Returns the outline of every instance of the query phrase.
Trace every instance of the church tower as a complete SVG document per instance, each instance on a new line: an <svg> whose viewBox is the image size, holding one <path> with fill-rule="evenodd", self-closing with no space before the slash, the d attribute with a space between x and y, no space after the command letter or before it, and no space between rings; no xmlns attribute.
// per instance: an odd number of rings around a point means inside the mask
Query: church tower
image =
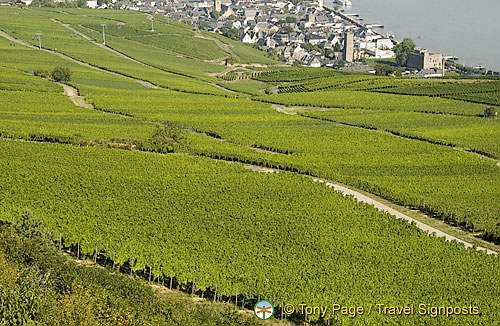
<svg viewBox="0 0 500 326"><path fill-rule="evenodd" d="M221 11L221 0L214 0L214 11L219 12Z"/></svg>

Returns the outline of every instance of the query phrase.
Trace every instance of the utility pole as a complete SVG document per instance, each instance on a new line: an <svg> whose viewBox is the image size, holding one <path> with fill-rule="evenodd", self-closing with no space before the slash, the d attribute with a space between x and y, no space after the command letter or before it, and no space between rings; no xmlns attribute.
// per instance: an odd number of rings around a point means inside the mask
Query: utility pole
<svg viewBox="0 0 500 326"><path fill-rule="evenodd" d="M103 42L104 46L106 44L105 35L105 30L106 24L102 23L101 26L102 26Z"/></svg>
<svg viewBox="0 0 500 326"><path fill-rule="evenodd" d="M154 32L154 22L155 18L153 17L151 17L152 25L151 31Z"/></svg>
<svg viewBox="0 0 500 326"><path fill-rule="evenodd" d="M41 36L44 34L41 32L37 32L37 35L39 43L39 47L40 51L42 49L41 42Z"/></svg>

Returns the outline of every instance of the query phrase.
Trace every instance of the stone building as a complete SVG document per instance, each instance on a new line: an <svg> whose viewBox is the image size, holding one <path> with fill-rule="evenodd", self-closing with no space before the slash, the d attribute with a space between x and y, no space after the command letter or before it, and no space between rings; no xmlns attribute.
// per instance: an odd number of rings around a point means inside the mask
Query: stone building
<svg viewBox="0 0 500 326"><path fill-rule="evenodd" d="M353 62L354 60L354 36L353 32L346 32L344 36L344 47L343 52L344 60L347 62Z"/></svg>
<svg viewBox="0 0 500 326"><path fill-rule="evenodd" d="M443 55L438 53L431 53L424 49L419 50L415 50L414 52L408 54L407 62L406 66L409 68L421 70L424 69L442 69L443 59Z"/></svg>

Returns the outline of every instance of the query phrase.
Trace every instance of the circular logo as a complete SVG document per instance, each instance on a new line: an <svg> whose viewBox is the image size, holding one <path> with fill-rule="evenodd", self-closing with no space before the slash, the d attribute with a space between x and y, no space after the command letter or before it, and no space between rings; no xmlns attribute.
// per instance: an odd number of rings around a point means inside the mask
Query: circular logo
<svg viewBox="0 0 500 326"><path fill-rule="evenodd" d="M266 301L261 301L256 304L254 308L254 312L258 319L265 320L270 319L272 315L273 317L274 309L272 305L272 304Z"/></svg>

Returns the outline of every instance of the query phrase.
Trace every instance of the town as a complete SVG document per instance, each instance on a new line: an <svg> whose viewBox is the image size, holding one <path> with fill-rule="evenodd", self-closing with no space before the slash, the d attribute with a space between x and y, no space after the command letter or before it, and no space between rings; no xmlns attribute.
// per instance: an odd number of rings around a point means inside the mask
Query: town
<svg viewBox="0 0 500 326"><path fill-rule="evenodd" d="M483 68L477 69L456 64L458 58L451 56L446 57L439 53L432 53L424 49L417 49L411 40L409 49L402 45L404 54L402 62L398 56L396 47L399 43L392 33L383 34L375 29L384 26L365 23L357 14L346 14L343 9L352 3L347 0L334 0L334 8L325 7L324 0L301 1L297 0L119 0L79 0L74 2L80 7L88 7L94 9L130 10L163 15L168 18L188 24L207 31L221 34L232 39L237 40L266 52L268 56L294 66L311 67L326 67L361 72L367 72L379 75L412 75L420 77L438 77L445 76L445 72L462 75L498 75L498 72L487 71ZM27 5L37 1L42 5L44 0L16 0ZM66 0L54 0L56 4ZM14 0L0 0L6 3Z"/></svg>
<svg viewBox="0 0 500 326"><path fill-rule="evenodd" d="M396 73L424 77L437 77L444 76L447 59L450 64L448 68L462 74L484 74L484 72L457 68L453 61L458 58L444 56L438 53L431 53L424 49L412 49L407 61L402 63L406 69L394 68L384 64L379 66L381 71L377 71L375 64L367 65L367 59L378 59L390 64L396 56L394 49L398 42L391 33L385 35L375 30L378 25L366 24L356 15L343 14L343 9L350 1L336 0L334 8L325 7L324 0L303 1L269 0L179 0L119 1L113 0L108 4L103 1L91 0L86 2L90 8L129 10L160 14L175 20L182 21L208 31L220 34L253 46L268 53L269 56L295 66L314 67L326 67L385 75Z"/></svg>
<svg viewBox="0 0 500 326"><path fill-rule="evenodd" d="M373 30L373 26L363 24L342 13L340 4L334 8L329 8L324 5L324 0L306 1L263 0L256 1L206 0L178 0L169 2L155 1L144 2L140 1L135 3L124 1L110 5L102 4L101 9L110 6L117 9L136 10L162 14L176 20L180 20L211 32L216 32L254 46L287 63L298 66L317 67L322 66L340 68L365 58L385 59L395 57L393 50L396 41ZM357 64L350 69L371 71L372 67ZM89 3L90 7L98 7L97 2Z"/></svg>

